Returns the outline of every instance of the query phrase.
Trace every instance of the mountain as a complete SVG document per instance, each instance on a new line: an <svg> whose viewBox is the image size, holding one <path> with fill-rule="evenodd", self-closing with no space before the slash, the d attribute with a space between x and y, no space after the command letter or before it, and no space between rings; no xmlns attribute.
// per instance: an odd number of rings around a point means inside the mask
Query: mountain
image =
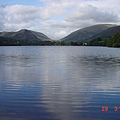
<svg viewBox="0 0 120 120"><path fill-rule="evenodd" d="M54 41L53 41L45 35L42 33L29 30L25 29L22 29L22 30L15 32L0 32L0 45L53 45L54 43Z"/></svg>
<svg viewBox="0 0 120 120"><path fill-rule="evenodd" d="M45 35L42 33L29 30L25 29L22 29L22 30L15 32L0 32L0 36L14 39L19 40L34 40L37 41L35 40L40 41L51 41L50 38L49 38Z"/></svg>
<svg viewBox="0 0 120 120"><path fill-rule="evenodd" d="M114 27L108 28L108 29L101 32L95 35L94 35L87 40L88 41L89 41L99 38L103 38L101 39L106 38L107 38L116 34L120 32L120 26L116 26Z"/></svg>
<svg viewBox="0 0 120 120"><path fill-rule="evenodd" d="M120 32L120 26L119 26L112 24L97 24L99 25L95 25L87 27L84 28L76 31L70 34L64 38L58 41L52 40L42 33L25 29L19 30L21 31L13 32L0 32L0 46L13 45L15 46L20 45L50 45L48 46L55 45L83 45L83 42L86 46L86 44L90 45L94 45L111 46L109 45L108 45L110 36L114 35ZM117 45L110 45L113 46L117 46L118 41L117 39L117 43L114 43ZM108 40L103 40L106 39Z"/></svg>
<svg viewBox="0 0 120 120"><path fill-rule="evenodd" d="M88 39L97 34L108 29L109 28L116 26L117 25L111 24L97 24L99 25L95 25L83 28L76 31L61 39L62 42L70 44L68 43L72 42L75 42L80 43L87 42Z"/></svg>

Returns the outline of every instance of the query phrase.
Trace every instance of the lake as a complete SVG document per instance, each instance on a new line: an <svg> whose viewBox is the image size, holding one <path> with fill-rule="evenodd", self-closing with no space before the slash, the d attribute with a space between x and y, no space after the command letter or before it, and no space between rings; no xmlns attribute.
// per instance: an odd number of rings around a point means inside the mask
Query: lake
<svg viewBox="0 0 120 120"><path fill-rule="evenodd" d="M10 46L2 47L1 45L0 50L0 120L120 120L120 49L118 48L97 47L77 46Z"/></svg>

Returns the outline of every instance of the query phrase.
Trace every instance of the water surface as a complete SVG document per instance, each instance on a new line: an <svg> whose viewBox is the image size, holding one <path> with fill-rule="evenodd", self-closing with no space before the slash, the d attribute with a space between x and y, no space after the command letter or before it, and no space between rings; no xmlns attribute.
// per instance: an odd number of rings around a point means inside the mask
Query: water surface
<svg viewBox="0 0 120 120"><path fill-rule="evenodd" d="M7 120L120 120L120 108L116 112L115 106L119 108L120 106L120 49L116 48L97 47L75 46L62 46L64 47L56 46L29 46L15 47L9 46L11 47L0 47L0 119ZM108 110L102 112L102 106L107 106Z"/></svg>

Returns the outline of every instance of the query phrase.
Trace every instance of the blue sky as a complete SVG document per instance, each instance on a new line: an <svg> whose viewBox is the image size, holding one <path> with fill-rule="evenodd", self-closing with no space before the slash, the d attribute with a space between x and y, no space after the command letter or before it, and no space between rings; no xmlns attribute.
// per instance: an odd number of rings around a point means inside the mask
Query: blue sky
<svg viewBox="0 0 120 120"><path fill-rule="evenodd" d="M59 39L66 36L67 35L74 31L82 28L85 27L97 24L120 24L120 9L119 4L120 6L120 0L0 0L0 31L17 31L21 29L28 29L37 31L41 32L45 34L49 37L53 39Z"/></svg>
<svg viewBox="0 0 120 120"><path fill-rule="evenodd" d="M0 4L3 5L1 4L12 5L19 4L23 5L36 6L43 6L43 2L41 2L38 0L0 0Z"/></svg>

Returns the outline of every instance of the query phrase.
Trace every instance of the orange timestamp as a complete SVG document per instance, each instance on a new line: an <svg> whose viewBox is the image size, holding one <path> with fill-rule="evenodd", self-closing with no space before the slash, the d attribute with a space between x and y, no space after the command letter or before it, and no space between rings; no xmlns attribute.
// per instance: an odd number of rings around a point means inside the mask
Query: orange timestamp
<svg viewBox="0 0 120 120"><path fill-rule="evenodd" d="M109 110L108 106L102 106L102 112L107 112ZM119 110L120 108L119 106L114 106L114 110L115 112Z"/></svg>

